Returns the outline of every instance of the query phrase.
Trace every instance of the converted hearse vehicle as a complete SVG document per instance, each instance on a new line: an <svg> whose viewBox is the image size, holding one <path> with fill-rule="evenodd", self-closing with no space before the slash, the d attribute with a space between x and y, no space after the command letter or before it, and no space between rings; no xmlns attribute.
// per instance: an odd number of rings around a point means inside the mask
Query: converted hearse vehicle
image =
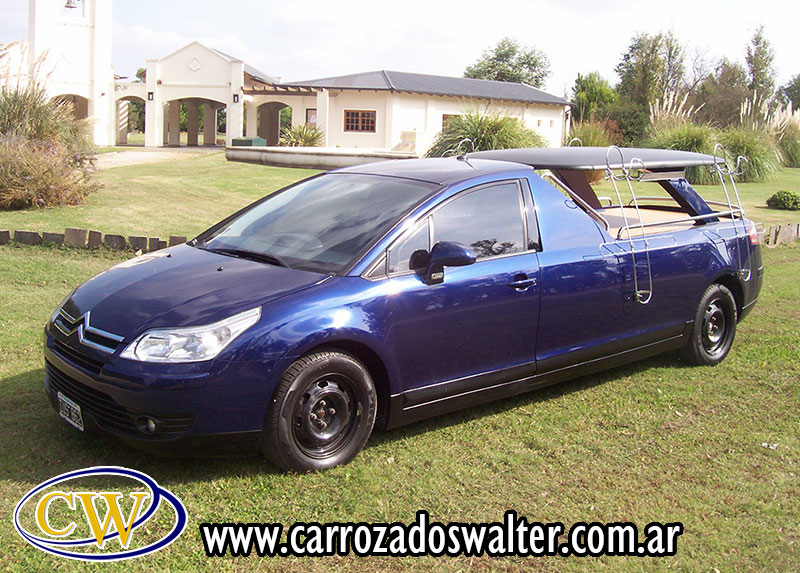
<svg viewBox="0 0 800 573"><path fill-rule="evenodd" d="M102 430L141 448L180 453L261 452L281 469L321 470L350 461L365 444L375 425L386 429L679 348L691 364L716 365L731 350L737 323L752 309L760 292L763 270L756 226L744 217L728 162L715 156L675 151L636 149L562 148L495 151L438 159L391 161L340 169L301 181L246 207L185 244L140 256L113 267L76 288L54 312L45 329L46 392L59 415L79 430ZM703 200L684 177L689 167L715 169L728 199L718 203ZM589 181L606 171L613 198L598 197ZM651 187L645 197L633 188Z"/></svg>

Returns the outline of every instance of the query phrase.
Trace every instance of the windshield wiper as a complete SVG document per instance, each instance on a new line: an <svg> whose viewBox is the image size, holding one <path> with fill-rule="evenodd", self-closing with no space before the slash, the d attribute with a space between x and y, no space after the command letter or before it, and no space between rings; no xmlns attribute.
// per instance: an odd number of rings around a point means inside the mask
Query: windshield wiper
<svg viewBox="0 0 800 573"><path fill-rule="evenodd" d="M292 268L281 256L255 252L243 249L231 248L207 248L208 251L244 259L267 263L291 269Z"/></svg>

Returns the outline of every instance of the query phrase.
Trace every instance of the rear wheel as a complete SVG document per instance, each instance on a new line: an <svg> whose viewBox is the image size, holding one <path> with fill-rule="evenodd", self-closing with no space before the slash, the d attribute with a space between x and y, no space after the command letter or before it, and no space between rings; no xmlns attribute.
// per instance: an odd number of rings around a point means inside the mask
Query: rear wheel
<svg viewBox="0 0 800 573"><path fill-rule="evenodd" d="M377 400L373 382L366 368L351 355L335 351L321 351L297 359L282 377L266 415L262 440L262 451L271 462L283 469L301 471L325 469L350 462L364 446L371 433L375 420Z"/></svg>
<svg viewBox="0 0 800 573"><path fill-rule="evenodd" d="M737 311L734 298L730 290L721 284L712 284L706 290L696 312L690 337L682 352L683 358L692 364L699 365L715 365L719 363L726 357L732 346L735 337L737 318Z"/></svg>

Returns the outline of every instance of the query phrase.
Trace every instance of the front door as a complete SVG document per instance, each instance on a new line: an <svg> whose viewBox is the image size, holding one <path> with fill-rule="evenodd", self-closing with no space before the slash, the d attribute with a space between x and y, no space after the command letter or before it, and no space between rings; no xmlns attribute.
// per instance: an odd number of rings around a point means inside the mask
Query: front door
<svg viewBox="0 0 800 573"><path fill-rule="evenodd" d="M523 187L519 181L506 181L464 191L442 205L388 252L388 266L393 316L390 347L396 349L396 362L401 370L403 391L418 390L447 381L455 381L438 388L448 394L474 389L484 381L489 385L492 373L502 376L504 372L524 372L526 376L535 373L535 352L539 299L539 265L537 255L538 236L529 200L523 200ZM408 257L416 250L429 248L440 241L452 241L468 246L476 253L477 261L467 267L445 267L443 284L428 285L414 272L408 270ZM434 398L435 392L411 393ZM528 223L528 212L533 223Z"/></svg>

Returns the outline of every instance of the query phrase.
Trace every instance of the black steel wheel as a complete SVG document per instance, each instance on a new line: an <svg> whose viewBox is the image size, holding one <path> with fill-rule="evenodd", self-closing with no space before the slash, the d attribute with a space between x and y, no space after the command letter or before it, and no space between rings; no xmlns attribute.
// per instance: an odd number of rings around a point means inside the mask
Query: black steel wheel
<svg viewBox="0 0 800 573"><path fill-rule="evenodd" d="M358 360L348 354L336 351L321 351L300 358L289 368L280 381L266 415L263 433L262 451L271 462L284 469L297 471L320 470L347 463L352 460L363 447L370 435L374 424L377 403L375 389L368 371Z"/></svg>
<svg viewBox="0 0 800 573"><path fill-rule="evenodd" d="M683 356L688 362L698 365L715 365L719 363L726 357L732 346L735 337L737 318L737 310L735 300L730 290L721 284L712 284L706 290L697 309L690 337L683 351Z"/></svg>

